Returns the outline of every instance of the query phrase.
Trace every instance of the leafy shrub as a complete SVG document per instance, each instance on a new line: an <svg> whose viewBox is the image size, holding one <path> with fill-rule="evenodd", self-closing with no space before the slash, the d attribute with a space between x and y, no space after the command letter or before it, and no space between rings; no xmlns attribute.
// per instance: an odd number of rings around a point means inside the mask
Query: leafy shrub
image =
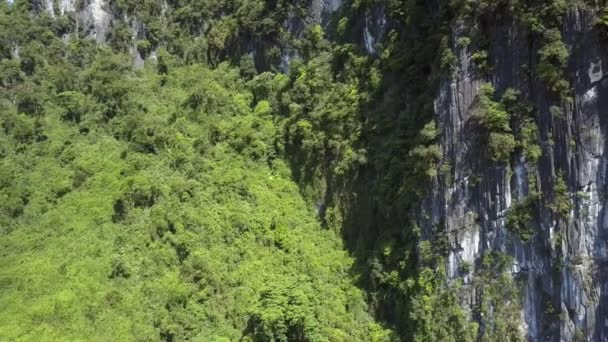
<svg viewBox="0 0 608 342"><path fill-rule="evenodd" d="M414 147L409 153L409 155L414 165L414 172L419 176L421 181L427 181L436 177L438 173L438 166L441 156L441 152L438 145L435 143L437 134L434 120L423 127L419 134L419 144Z"/></svg>
<svg viewBox="0 0 608 342"><path fill-rule="evenodd" d="M505 109L503 104L493 100L494 90L490 84L484 84L480 90L472 109L472 118L479 126L481 138L487 146L489 155L492 160L498 162L508 162L510 157L516 146L515 139L511 132L510 123L511 116Z"/></svg>
<svg viewBox="0 0 608 342"><path fill-rule="evenodd" d="M569 196L568 188L565 182L563 177L563 173L561 171L556 174L553 190L553 199L549 206L549 207L554 213L563 218L567 218L570 214L570 212L572 205L570 201Z"/></svg>
<svg viewBox="0 0 608 342"><path fill-rule="evenodd" d="M506 228L512 233L519 237L522 241L526 242L530 240L535 232L534 222L536 210L538 209L539 195L530 195L515 203L508 209L506 219Z"/></svg>
<svg viewBox="0 0 608 342"><path fill-rule="evenodd" d="M264 341L299 341L314 340L319 338L318 323L313 311L313 307L310 302L312 294L312 289L295 283L289 284L279 284L273 283L270 288L262 291L258 305L253 310L250 315L250 320L248 326L249 333L257 340Z"/></svg>
<svg viewBox="0 0 608 342"><path fill-rule="evenodd" d="M521 128L521 140L519 141L519 145L523 150L525 155L528 162L532 163L536 163L542 155L542 150L538 143L538 128L535 122L530 119L525 120Z"/></svg>
<svg viewBox="0 0 608 342"><path fill-rule="evenodd" d="M475 65L477 69L478 70L482 73L487 73L489 70L489 60L488 62L489 57L488 52L484 50L480 50L478 51L477 51L471 55L471 60Z"/></svg>
<svg viewBox="0 0 608 342"><path fill-rule="evenodd" d="M449 38L446 36L441 39L440 50L441 54L440 65L441 69L449 73L454 72L458 61L457 57L452 50L449 43Z"/></svg>
<svg viewBox="0 0 608 342"><path fill-rule="evenodd" d="M64 114L62 116L63 119L74 123L80 123L83 118L88 114L92 114L95 110L93 101L88 97L80 92L72 91L67 91L57 95L57 101L64 110Z"/></svg>
<svg viewBox="0 0 608 342"><path fill-rule="evenodd" d="M489 137L488 144L488 149L490 154L490 158L494 161L508 161L510 158L517 145L515 139L513 135L509 133L505 133L491 132Z"/></svg>
<svg viewBox="0 0 608 342"><path fill-rule="evenodd" d="M502 104L493 100L495 91L491 84L484 84L479 91L475 104L474 104L472 116L478 121L481 126L491 132L509 132L510 130L509 124L510 116Z"/></svg>
<svg viewBox="0 0 608 342"><path fill-rule="evenodd" d="M569 90L569 83L564 77L564 69L567 63L569 57L569 53L567 48L563 42L560 31L556 29L550 29L543 33L544 44L538 53L540 58L538 66L539 77L546 83L550 90L551 90L558 94L566 97Z"/></svg>
<svg viewBox="0 0 608 342"><path fill-rule="evenodd" d="M604 9L600 16L598 18L596 24L596 26L599 32L601 37L604 39L608 39L608 10Z"/></svg>
<svg viewBox="0 0 608 342"><path fill-rule="evenodd" d="M139 40L136 45L137 49L140 53L142 56L146 56L150 51L152 47L152 45L149 40L144 39L143 40Z"/></svg>

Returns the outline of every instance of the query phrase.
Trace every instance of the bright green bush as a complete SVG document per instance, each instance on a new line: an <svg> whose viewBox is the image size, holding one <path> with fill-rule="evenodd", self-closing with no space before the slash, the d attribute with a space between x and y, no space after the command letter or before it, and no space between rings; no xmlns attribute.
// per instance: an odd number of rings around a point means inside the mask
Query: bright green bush
<svg viewBox="0 0 608 342"><path fill-rule="evenodd" d="M490 158L494 161L509 161L510 158L516 146L516 142L514 136L509 133L503 133L491 132L489 138L488 143L488 147Z"/></svg>
<svg viewBox="0 0 608 342"><path fill-rule="evenodd" d="M524 242L528 242L535 234L535 216L538 209L539 200L540 200L538 195L529 195L514 204L508 209L506 219L506 228Z"/></svg>
<svg viewBox="0 0 608 342"><path fill-rule="evenodd" d="M508 162L516 146L515 138L511 132L510 123L511 118L510 113L506 111L503 103L494 101L494 88L489 84L484 84L480 90L472 109L472 117L479 126L479 133L482 139L487 145L487 149L490 159L496 162Z"/></svg>
<svg viewBox="0 0 608 342"><path fill-rule="evenodd" d="M546 83L550 90L563 96L568 96L569 87L569 83L564 76L564 69L567 63L569 55L567 48L563 42L560 31L556 29L550 29L543 33L544 46L538 52L540 59L538 65L538 69L539 77Z"/></svg>
<svg viewBox="0 0 608 342"><path fill-rule="evenodd" d="M555 181L553 189L553 201L549 204L549 208L557 215L562 218L567 219L570 214L570 210L572 209L572 205L570 201L570 194L568 190L568 187L564 180L562 172L558 172L555 178Z"/></svg>

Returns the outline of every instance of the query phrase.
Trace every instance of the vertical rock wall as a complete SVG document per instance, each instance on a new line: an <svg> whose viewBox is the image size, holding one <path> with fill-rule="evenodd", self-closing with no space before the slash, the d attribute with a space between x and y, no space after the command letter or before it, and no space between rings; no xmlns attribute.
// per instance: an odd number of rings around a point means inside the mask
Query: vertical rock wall
<svg viewBox="0 0 608 342"><path fill-rule="evenodd" d="M521 328L529 340L570 341L584 336L589 341L608 341L607 291L608 287L606 246L608 219L606 211L606 157L604 153L608 106L608 79L603 72L607 69L606 51L594 27L594 10L573 9L567 16L561 31L571 54L566 74L573 90L573 100L568 102L549 92L536 71L538 46L525 31L512 21L497 23L490 34L490 63L493 67L488 76L479 76L471 62L471 52L467 47L453 46L458 59L456 74L441 84L435 103L436 118L440 132L440 143L444 162L451 166L451 182L438 182L432 194L424 203L423 210L432 219L419 222L426 234L430 235L440 228L447 232L451 245L446 267L451 282L462 276L470 294L463 296L463 306L473 309L477 300L471 280L482 255L489 251L498 251L513 256L512 274L522 289ZM491 83L500 95L509 87L522 91L522 100L532 105L539 130L538 143L543 153L538 163L528 163L521 152L514 155L508 166L481 159L480 148L471 129L471 108L482 84ZM507 210L530 192L529 176L536 178L543 198L533 221L535 235L525 243L507 230L505 223ZM567 218L561 218L549 209L557 178L561 172L568 189L568 199L572 208ZM464 275L457 266L464 262L473 265ZM455 43L462 36L462 30L455 28L452 39Z"/></svg>
<svg viewBox="0 0 608 342"><path fill-rule="evenodd" d="M75 0L45 0L41 5L53 18L58 14L64 14L77 11L78 22L88 35L99 43L103 43L105 42L111 26L112 16L108 10L108 0L87 0L83 9L78 11L75 6Z"/></svg>

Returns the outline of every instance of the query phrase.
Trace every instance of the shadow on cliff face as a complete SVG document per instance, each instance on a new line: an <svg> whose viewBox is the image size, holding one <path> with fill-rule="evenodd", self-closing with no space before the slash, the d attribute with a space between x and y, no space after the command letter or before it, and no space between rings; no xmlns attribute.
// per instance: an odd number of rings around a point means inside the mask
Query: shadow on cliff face
<svg viewBox="0 0 608 342"><path fill-rule="evenodd" d="M366 120L359 148L367 150L367 164L343 175L332 174L329 160L312 161L305 156L297 146L286 147L286 154L290 160L293 178L300 184L302 193L316 206L318 216L324 227L337 230L342 237L346 248L355 261L352 272L359 281L358 286L366 292L369 305L377 319L393 329L401 340L412 340L415 328L411 315L411 293L407 288L406 281L417 279L416 245L419 233L412 214L418 204L422 194L430 185L421 168L414 166L421 163L417 156L411 153L416 147L431 148L432 142L420 142L419 133L432 121L432 96L428 93L417 93L418 104L411 106L402 94L412 91L394 75L386 74L382 88L384 95L367 104L363 109ZM425 67L423 79L430 78L431 69ZM316 198L310 198L312 192Z"/></svg>
<svg viewBox="0 0 608 342"><path fill-rule="evenodd" d="M362 111L365 118L363 137L359 146L367 151L369 163L344 176L332 176L329 167L312 164L293 147L287 154L291 157L293 173L303 189L321 178L323 186L316 199L319 216L326 227L340 231L346 247L356 261L352 271L360 280L359 286L367 291L369 303L377 318L393 328L403 340L412 340L416 327L411 314L411 294L405 285L408 280L417 278L418 264L416 245L418 234L415 219L421 197L419 193L430 185L421 179L413 166L417 161L411 154L418 144L416 136L433 118L432 107L435 87L431 79L441 41L428 33L434 30L417 22L410 25L421 34L424 30L431 38L425 42L432 51L423 52L415 58L409 57L407 51L420 51L415 38L409 37L404 38L396 55L402 60L392 61L392 66L384 69L382 96L365 105ZM593 245L594 286L599 284L599 293L594 292L599 298L587 298L591 304L596 303L595 317L584 318L589 330L595 330L595 339L608 339L608 331L605 320L608 315L608 249L608 204L605 191L607 185L608 161L605 155L608 124L608 77L602 79L590 85L579 80L586 88L580 90L580 96L595 96L597 100L587 114L591 117L599 115L599 131L602 136L601 154L592 157L599 159L598 173L594 179L599 197L599 214L592 224L597 231ZM546 158L539 167L543 189L553 189L554 159ZM569 141L563 141L555 148L564 150L557 152L559 169L573 171L573 158L567 156ZM545 320L542 316L538 321L550 327L540 329L558 338L561 333L557 317ZM542 132L550 132L554 123L550 116L545 116L540 124ZM551 282L539 277L531 287L535 292ZM541 96L535 101L541 107L549 107L550 101ZM569 309L570 321L578 321L578 312ZM578 130L580 122L569 122L567 128ZM516 83L510 75L503 78L505 85ZM434 237L436 248L441 251L441 237ZM328 212L339 216L339 220L328 220ZM556 287L557 293L552 294L561 302L560 288ZM508 75L512 67L510 63L502 74ZM534 302L540 305L551 300L540 299ZM420 15L432 17L426 8ZM570 187L576 184L576 180L568 179ZM580 58L586 64L589 59L587 55ZM411 33L409 26L399 31ZM588 49L582 46L583 54L588 54ZM464 158L475 160L475 155ZM578 120L583 121L590 119L586 117ZM604 61L603 70L608 69ZM477 165L471 165L473 172Z"/></svg>
<svg viewBox="0 0 608 342"><path fill-rule="evenodd" d="M355 261L352 271L359 282L358 286L366 291L368 302L377 319L393 329L401 340L413 340L415 324L412 318L412 282L418 279L417 243L420 230L415 223L419 218L416 209L431 184L428 172L437 172L438 150L435 137L434 104L438 82L446 70L441 68L441 45L447 34L444 23L449 15L436 2L412 1L402 13L387 13L386 33L394 30L382 44L384 49L392 51L389 57L377 57L382 75L381 84L370 100L361 104L359 118L362 128L361 136L353 150L366 149L367 163L342 175L332 174L331 161L305 155L300 145L287 146L285 153L290 162L293 176L305 197L315 205L320 220L326 228L335 230L341 234L346 248ZM381 18L369 18L364 5L357 9L346 10L339 15L350 18L351 32L345 32L337 42L359 46L360 54L366 54L359 38L364 37L367 21L378 22ZM445 238L436 236L434 250L441 251ZM337 76L346 63L334 60L334 71ZM331 34L337 29L329 27L327 31Z"/></svg>
<svg viewBox="0 0 608 342"><path fill-rule="evenodd" d="M417 235L411 215L412 210L415 203L403 189L403 178L405 173L402 169L408 166L396 156L383 168L371 163L343 177L338 177L325 173L328 169L324 167L322 179L324 191L314 201L319 219L325 228L338 230L342 237L346 248L355 261L351 271L359 281L357 285L366 292L369 305L377 319L393 329L401 340L412 340L413 328L410 316L411 307L410 294L404 290L406 279L417 279L416 250ZM317 167L306 166L306 162L300 158L294 158L292 162L294 179L302 185L312 184L319 176ZM377 146L367 145L369 151L376 152L383 144L379 141ZM407 147L402 149L394 148L407 153Z"/></svg>

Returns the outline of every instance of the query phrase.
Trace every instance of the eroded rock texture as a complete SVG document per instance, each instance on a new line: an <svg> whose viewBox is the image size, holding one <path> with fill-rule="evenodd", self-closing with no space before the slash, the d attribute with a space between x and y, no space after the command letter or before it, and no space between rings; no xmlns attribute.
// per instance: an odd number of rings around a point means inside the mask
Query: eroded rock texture
<svg viewBox="0 0 608 342"><path fill-rule="evenodd" d="M574 8L568 13L561 28L562 35L570 53L566 74L572 88L572 100L568 101L550 92L539 78L537 67L538 45L517 22L510 20L495 23L490 30L490 63L493 67L486 76L480 76L471 61L471 52L467 47L455 46L458 67L453 76L441 84L435 104L443 162L451 166L450 181L437 183L423 210L431 220L420 221L427 235L441 227L448 233L451 247L446 267L451 280L462 276L469 291L463 298L463 305L473 309L478 298L470 281L482 254L488 251L499 251L513 256L512 274L522 287L521 328L529 340L555 340L568 341L582 337L591 341L608 341L606 245L608 222L605 197L607 164L605 152L608 105L608 79L605 75L607 51L595 28L596 17L593 9ZM538 129L537 144L542 148L542 155L537 163L529 163L521 150L507 163L495 163L481 158L481 149L471 128L472 108L482 84L491 83L500 95L509 87L521 91L520 101L531 104ZM534 211L534 236L526 243L506 228L506 218L509 208L529 194L532 180L541 194L540 204ZM568 214L563 217L551 209L556 197L555 186L561 176L567 187ZM457 42L462 36L462 30L455 28L452 39ZM472 266L463 273L458 267L463 262Z"/></svg>

